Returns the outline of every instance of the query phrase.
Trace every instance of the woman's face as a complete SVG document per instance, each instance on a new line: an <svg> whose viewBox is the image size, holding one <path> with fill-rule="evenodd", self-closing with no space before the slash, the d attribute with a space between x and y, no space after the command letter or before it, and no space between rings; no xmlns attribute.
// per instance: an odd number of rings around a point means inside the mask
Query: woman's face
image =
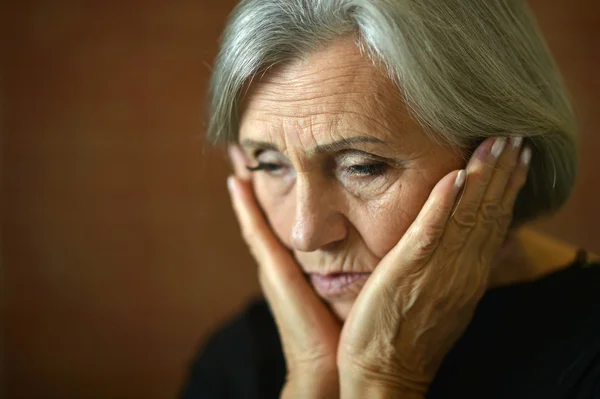
<svg viewBox="0 0 600 399"><path fill-rule="evenodd" d="M240 142L248 157L248 165L263 167L253 175L256 196L276 235L293 253L305 273L312 276L311 281L316 291L342 320L346 318L368 275L337 273L369 273L399 240L413 221L436 183L450 171L464 167L464 162L458 154L431 141L410 117L392 81L363 56L353 42L349 40L338 42L308 57L270 70L250 86L243 108L240 130Z"/></svg>

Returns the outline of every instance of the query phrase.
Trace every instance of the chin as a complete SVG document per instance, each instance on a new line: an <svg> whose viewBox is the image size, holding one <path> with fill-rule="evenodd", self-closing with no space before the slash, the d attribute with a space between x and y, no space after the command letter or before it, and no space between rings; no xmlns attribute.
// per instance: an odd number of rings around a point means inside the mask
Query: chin
<svg viewBox="0 0 600 399"><path fill-rule="evenodd" d="M350 300L352 301L334 302L328 304L330 308L340 321L344 322L348 317L354 303L354 300Z"/></svg>

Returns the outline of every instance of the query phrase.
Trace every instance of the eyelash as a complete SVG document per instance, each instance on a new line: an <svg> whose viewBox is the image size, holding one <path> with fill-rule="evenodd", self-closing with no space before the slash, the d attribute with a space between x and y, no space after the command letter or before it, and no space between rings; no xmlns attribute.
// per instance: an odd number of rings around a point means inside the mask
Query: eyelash
<svg viewBox="0 0 600 399"><path fill-rule="evenodd" d="M265 163L259 162L256 166L252 167L250 166L246 166L247 170L251 172L261 171L262 170L268 172L273 172L281 169L282 166L278 164L270 163Z"/></svg>
<svg viewBox="0 0 600 399"><path fill-rule="evenodd" d="M372 163L374 164L357 165L349 166L348 171L344 173L355 175L362 176L379 176L384 174L387 169L387 165L383 163Z"/></svg>
<svg viewBox="0 0 600 399"><path fill-rule="evenodd" d="M383 163L373 163L375 164L356 165L350 166L345 173L349 175L364 176L379 176L384 174L387 169L387 165ZM282 167L281 165L272 163L267 163L259 162L255 167L245 166L249 171L254 172L258 171L273 172L280 170Z"/></svg>

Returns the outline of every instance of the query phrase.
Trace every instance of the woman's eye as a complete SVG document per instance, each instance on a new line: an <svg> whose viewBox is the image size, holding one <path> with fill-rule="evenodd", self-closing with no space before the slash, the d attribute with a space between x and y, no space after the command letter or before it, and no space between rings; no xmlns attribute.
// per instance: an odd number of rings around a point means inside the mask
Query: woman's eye
<svg viewBox="0 0 600 399"><path fill-rule="evenodd" d="M268 163L258 162L257 166L252 167L248 166L246 167L249 171L253 172L258 171L272 172L280 170L282 167L282 165L273 163Z"/></svg>
<svg viewBox="0 0 600 399"><path fill-rule="evenodd" d="M347 168L347 173L354 175L363 176L378 176L384 174L387 168L387 165L382 163L375 163L377 164L355 165L351 166Z"/></svg>

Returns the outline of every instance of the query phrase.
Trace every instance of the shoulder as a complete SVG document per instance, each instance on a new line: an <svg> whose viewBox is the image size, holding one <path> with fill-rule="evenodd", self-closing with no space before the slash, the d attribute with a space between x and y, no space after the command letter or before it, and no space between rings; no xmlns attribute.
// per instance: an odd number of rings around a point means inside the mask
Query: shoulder
<svg viewBox="0 0 600 399"><path fill-rule="evenodd" d="M240 397L250 398L271 396L263 393L269 390L269 384L262 381L265 375L269 375L271 379L276 379L280 373L282 381L285 375L285 367L281 353L279 340L276 328L269 309L265 301L260 298L252 301L239 313L217 330L199 350L192 362L181 397L186 399Z"/></svg>
<svg viewBox="0 0 600 399"><path fill-rule="evenodd" d="M582 250L577 259L570 265L535 281L494 289L484 297L480 314L483 320L501 315L508 322L507 326L519 327L521 333L526 335L528 330L538 335L538 340L549 339L562 339L577 338L582 344L600 338L600 263L593 262Z"/></svg>
<svg viewBox="0 0 600 399"><path fill-rule="evenodd" d="M556 378L553 382L547 384L548 396L552 392L564 392L565 396L584 399L600 398L600 263L589 261L577 262L567 269L549 276L541 281L531 292L532 296L539 294L539 298L530 297L533 306L529 307L531 313L537 312L528 326L537 333L538 351L533 353L531 365L536 367L540 375Z"/></svg>
<svg viewBox="0 0 600 399"><path fill-rule="evenodd" d="M451 352L441 370L434 391L457 394L447 397L470 397L477 389L492 390L488 398L566 398L589 399L600 397L600 385L600 264L592 262L583 263L577 261L570 266L535 281L493 289L484 296L467 331Z"/></svg>
<svg viewBox="0 0 600 399"><path fill-rule="evenodd" d="M589 260L582 256L568 268L549 275L530 285L526 294L537 295L541 297L532 303L538 306L540 310L544 309L547 314L553 314L560 317L555 320L566 319L586 319L590 318L600 322L600 313L597 309L600 305L600 263Z"/></svg>

